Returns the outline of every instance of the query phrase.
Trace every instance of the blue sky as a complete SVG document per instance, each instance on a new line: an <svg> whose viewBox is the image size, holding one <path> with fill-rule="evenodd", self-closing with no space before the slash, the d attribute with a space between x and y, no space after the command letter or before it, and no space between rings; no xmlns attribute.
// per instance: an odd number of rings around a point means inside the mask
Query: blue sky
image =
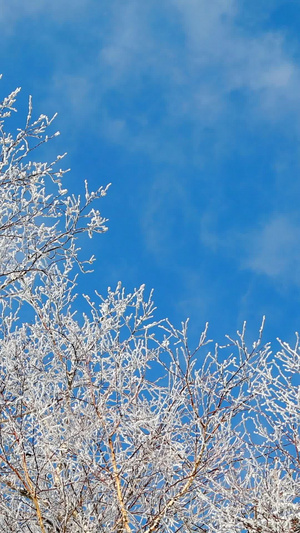
<svg viewBox="0 0 300 533"><path fill-rule="evenodd" d="M90 249L97 257L94 274L80 280L80 290L91 293L94 288L103 293L120 280L128 290L145 283L148 290L154 288L158 317L168 316L176 325L189 316L193 339L209 320L211 336L222 342L224 333L233 334L247 319L250 340L258 330L262 315L266 314L265 340L280 338L291 340L295 331L300 329L300 43L300 7L298 1L263 0L250 2L230 0L121 0L32 0L25 2L12 0L2 3L0 12L1 48L1 97L17 86L23 87L18 106L18 126L24 120L29 93L32 97L35 114L58 112L56 127L62 134L39 155L49 160L58 153L69 152L64 165L73 169L65 178L66 188L77 193L82 192L84 179L88 179L91 189L112 181L110 192L100 205L102 214L109 219L109 233L81 244L85 254Z"/></svg>

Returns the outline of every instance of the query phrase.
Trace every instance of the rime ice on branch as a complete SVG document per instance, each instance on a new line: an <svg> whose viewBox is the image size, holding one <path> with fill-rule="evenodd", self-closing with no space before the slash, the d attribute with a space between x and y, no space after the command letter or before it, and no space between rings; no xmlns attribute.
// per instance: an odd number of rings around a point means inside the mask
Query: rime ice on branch
<svg viewBox="0 0 300 533"><path fill-rule="evenodd" d="M77 265L83 270L86 263L78 260L77 238L85 231L90 236L106 231L105 220L92 204L107 192L107 186L90 193L86 182L84 203L61 187L64 170L56 170L60 157L50 164L32 162L32 151L52 138L46 134L52 121L43 115L32 121L31 100L26 125L13 136L4 131L5 121L13 109L18 89L1 104L0 229L0 530L7 532L121 533L184 532L243 533L295 533L300 530L299 497L300 442L299 437L299 349L282 342L279 352L273 357L269 344L262 346L262 330L250 350L245 342L245 329L223 347L209 344L206 327L196 348L190 349L187 338L187 322L178 330L166 320L155 320L152 296L145 298L144 286L127 295L120 284L104 298L97 294L86 296L90 312L77 319L72 269Z"/></svg>

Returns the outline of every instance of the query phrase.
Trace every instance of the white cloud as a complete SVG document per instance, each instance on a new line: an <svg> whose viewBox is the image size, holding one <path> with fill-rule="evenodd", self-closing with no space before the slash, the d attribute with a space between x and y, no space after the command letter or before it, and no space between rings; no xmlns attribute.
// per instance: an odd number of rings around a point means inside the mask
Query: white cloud
<svg viewBox="0 0 300 533"><path fill-rule="evenodd" d="M98 56L98 75L93 78L99 89L99 98L105 110L109 114L105 99L112 89L124 97L126 103L134 101L134 97L149 89L150 84L156 87L163 101L163 108L160 115L160 128L151 130L151 109L145 108L144 113L149 122L147 131L141 129L138 133L128 124L117 137L116 141L138 151L148 151L155 158L158 154L157 145L164 145L168 136L168 128L174 129L185 124L191 128L191 135L198 142L207 126L216 130L216 140L221 138L226 143L235 132L222 128L230 119L234 105L232 95L237 92L243 95L244 106L241 110L241 120L256 127L264 120L274 122L289 119L293 112L293 126L298 128L300 115L300 70L296 60L286 50L286 38L281 33L260 30L248 32L243 26L243 9L237 0L164 0L159 5L155 2L142 4L136 0L128 0L125 4L119 0L112 0L105 13L106 19ZM111 118L119 123L126 121L126 110L122 109ZM175 142L177 153L183 150L179 136Z"/></svg>
<svg viewBox="0 0 300 533"><path fill-rule="evenodd" d="M243 120L252 121L280 119L292 111L299 120L300 88L300 72L297 61L286 51L286 37L279 33L261 30L247 31L243 25L244 5L236 0L163 0L159 3L153 0L145 3L135 0L113 0L97 3L92 0L32 0L25 2L11 0L3 4L0 18L2 33L18 31L18 23L26 24L25 18L36 18L37 28L39 18L49 18L55 26L66 23L95 36L94 47L90 52L95 61L86 60L82 55L77 62L75 57L71 57L72 69L68 74L78 78L85 76L87 85L93 84L98 107L107 108L105 98L114 89L128 101L136 95L148 90L149 84L156 86L164 102L164 108L161 112L161 135L166 136L165 126L175 127L186 121L195 129L194 135L199 137L199 131L207 126L219 129L221 120L232 114L232 93L239 90L245 94L245 108ZM49 42L56 57L54 65L54 81L64 76L67 60L61 62L56 42ZM130 129L124 128L117 142L129 144L127 135L131 136L131 146L139 150L145 149L147 143L137 139ZM74 98L74 87L67 83L66 88L76 111L81 92ZM127 119L121 110L119 116L110 117L119 123ZM264 16L273 9L273 2L269 2L264 10ZM151 115L151 110L145 109L145 115ZM66 47L64 54L73 54ZM247 18L251 9L247 6ZM141 131L139 138L146 133Z"/></svg>
<svg viewBox="0 0 300 533"><path fill-rule="evenodd" d="M285 111L285 105L291 100L299 102L300 98L298 89L299 85L300 72L297 62L291 58L285 50L285 42L281 33L261 31L255 33L244 31L240 25L243 13L238 11L238 3L234 1L228 2L216 2L188 0L173 0L173 4L181 12L187 45L184 54L191 81L192 102L198 99L203 88L206 94L209 82L210 94L215 96L211 100L213 107L218 94L219 108L225 110L228 104L228 97L232 91L240 90L247 91L255 98L254 103L260 115L264 110L269 116L271 104L273 113L280 114ZM249 111L253 112L253 106Z"/></svg>
<svg viewBox="0 0 300 533"><path fill-rule="evenodd" d="M98 3L91 0L32 0L25 2L11 0L4 4L0 18L2 32L17 32L19 23L26 24L26 17L36 20L37 28L39 19L49 19L56 27L63 24L93 36L93 46L86 58L83 51L66 47L61 36L61 43L64 60L60 57L59 44L49 34L48 43L53 48L54 68L51 91L53 97L61 91L60 85L65 82L65 93L75 114L82 105L90 112L82 80L76 96L76 86L68 82L71 78L83 80L94 96L102 135L111 135L111 129L119 128L114 141L137 151L148 151L154 157L160 157L160 146L166 144L170 128L174 130L184 124L191 129L191 136L198 144L206 127L215 128L215 138L225 142L235 132L222 128L232 115L232 94L237 91L244 94L244 107L241 111L242 120L248 123L264 120L280 120L293 112L293 122L298 125L300 104L300 70L296 61L286 50L286 37L279 33L261 30L247 31L243 25L244 6L236 0L167 0L143 2L136 0L113 0ZM131 128L126 116L126 107L145 91L149 91L149 86L155 87L162 100L158 128L151 128L151 108L145 107L143 118L148 128ZM115 89L117 98L124 98L125 106L111 114L107 100ZM173 138L173 151L182 152L181 138ZM272 1L264 11L265 18L274 7ZM247 6L247 18L251 9Z"/></svg>
<svg viewBox="0 0 300 533"><path fill-rule="evenodd" d="M106 87L110 87L117 84L123 79L135 77L135 73L139 74L143 67L141 63L142 58L149 60L149 56L145 58L147 54L148 36L148 30L145 15L147 9L144 5L134 0L125 3L121 2L112 2L110 8L110 13L109 17L111 24L107 26L104 39L104 44L100 51L99 58L100 66L106 66L109 70L110 77L103 80Z"/></svg>
<svg viewBox="0 0 300 533"><path fill-rule="evenodd" d="M269 219L262 228L257 229L245 236L245 242L244 246L245 254L245 259L243 262L243 266L252 270L259 274L264 274L274 279L279 279L285 282L300 283L300 225L286 216L276 215Z"/></svg>
<svg viewBox="0 0 300 533"><path fill-rule="evenodd" d="M243 231L227 229L223 231L216 227L217 223L213 216L212 211L208 210L202 218L200 237L202 243L213 252L221 256L226 256L232 258L237 266L243 269L250 270L256 274L266 276L274 281L288 285L293 284L300 285L300 222L294 217L276 213L269 216L264 222L256 224L252 229Z"/></svg>

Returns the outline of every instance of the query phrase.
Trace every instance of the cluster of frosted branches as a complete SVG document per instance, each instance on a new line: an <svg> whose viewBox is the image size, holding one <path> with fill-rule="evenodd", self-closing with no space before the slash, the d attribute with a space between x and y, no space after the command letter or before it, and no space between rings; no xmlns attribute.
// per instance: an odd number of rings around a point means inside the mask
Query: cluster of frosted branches
<svg viewBox="0 0 300 533"><path fill-rule="evenodd" d="M45 274L51 265L61 262L67 274L75 261L83 269L84 263L78 261L75 239L78 234L87 231L90 237L95 232L100 233L106 231L105 221L97 210L89 206L94 200L106 194L107 188L100 187L96 192L89 193L86 183L85 201L81 202L79 197L69 196L66 190L62 188L60 179L66 171L53 169L64 156L58 156L52 164L30 161L31 153L40 145L59 134L59 131L50 136L45 133L54 120L42 115L36 120L32 121L31 99L29 103L29 109L24 129L18 129L15 137L5 132L4 123L14 109L13 105L20 89L16 89L0 105L0 143L1 147L0 168L0 295L13 293L18 286L18 281L26 279L31 286L41 274ZM51 188L55 192L49 193L51 184L45 184L47 179L52 181L55 186ZM87 263L93 261L92 257Z"/></svg>
<svg viewBox="0 0 300 533"><path fill-rule="evenodd" d="M78 317L71 271L79 262L75 243L79 233L105 231L104 220L90 204L107 191L101 188L95 193L86 192L84 204L63 190L60 183L61 171L53 171L54 164L31 163L28 156L35 146L47 140L46 131L51 122L44 116L31 123L31 105L24 130L19 130L15 138L3 132L3 120L12 109L16 92L2 103L1 134L2 152L0 182L0 311L0 529L7 532L118 533L188 532L257 533L295 533L300 531L299 494L299 387L297 379L300 363L299 350L283 343L279 352L273 357L269 345L261 346L262 329L250 350L246 347L244 330L222 347L208 343L206 327L195 350L188 347L186 322L179 331L167 321L155 321L152 297L145 298L144 286L127 295L120 284L105 296L86 297L89 312Z"/></svg>

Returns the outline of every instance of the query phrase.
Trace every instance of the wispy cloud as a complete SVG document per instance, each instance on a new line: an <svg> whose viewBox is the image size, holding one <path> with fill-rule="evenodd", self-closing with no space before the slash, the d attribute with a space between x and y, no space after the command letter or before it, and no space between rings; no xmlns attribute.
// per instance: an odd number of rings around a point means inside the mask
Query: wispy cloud
<svg viewBox="0 0 300 533"><path fill-rule="evenodd" d="M117 125L118 131L114 142L126 144L139 151L153 150L152 157L159 156L158 144L165 143L171 132L186 124L191 130L191 137L196 141L207 126L214 128L216 139L225 138L234 134L224 125L233 112L236 97L241 97L239 103L240 121L247 123L267 120L276 121L293 112L294 122L299 119L300 95L299 91L300 73L298 63L287 48L285 34L257 27L255 32L247 30L247 18L240 3L235 0L162 0L159 4L151 0L145 4L135 0L113 0L99 4L89 0L62 0L20 2L11 0L3 5L0 17L3 23L3 31L18 32L18 24L24 23L24 18L36 18L36 32L41 22L49 19L64 31L73 24L78 35L78 45L63 51L69 55L63 61L55 39L50 43L53 47L52 94L60 91L58 80L66 81L65 89L75 113L84 104L91 114L93 106L85 99L81 84L77 97L74 84L68 82L68 75L78 79L85 77L86 85L91 85L98 109L105 109L103 127L98 126L103 136ZM145 90L153 90L153 100L159 100L160 114L155 113L155 106L143 102L141 96ZM93 43L85 54L81 51L82 35L93 35ZM123 107L117 110L112 102L113 90L118 98L123 97ZM173 140L173 146L180 150L181 138L179 133ZM72 65L72 72L66 72L68 63ZM159 132L152 124L159 122ZM133 104L140 102L133 111Z"/></svg>
<svg viewBox="0 0 300 533"><path fill-rule="evenodd" d="M286 51L284 37L281 33L260 30L254 35L242 27L242 14L236 1L219 1L172 0L161 3L160 15L151 1L146 8L136 1L126 2L126 6L119 2L114 2L111 11L110 23L100 55L100 70L104 68L105 76L104 85L124 87L128 95L142 89L143 77L147 76L147 82L157 83L165 97L164 119L172 124L185 120L204 126L217 122L232 109L232 96L238 92L244 93L246 110L250 120L266 119L270 120L279 119L292 109L298 114L300 96L299 87L300 71L296 61ZM160 32L159 23L164 16L165 26L164 31L173 33L172 47Z"/></svg>
<svg viewBox="0 0 300 533"><path fill-rule="evenodd" d="M242 265L257 273L266 275L276 280L280 280L288 284L295 283L300 285L300 224L286 216L275 215L271 218L261 227L254 230L245 236L245 244L244 246L245 258Z"/></svg>
<svg viewBox="0 0 300 533"><path fill-rule="evenodd" d="M257 223L249 230L232 230L228 228L223 231L213 226L213 219L209 211L202 217L201 234L201 242L213 252L220 256L224 256L233 260L238 268L249 270L258 275L263 275L274 281L285 285L300 284L300 223L297 218L283 214L274 213L265 218L264 222Z"/></svg>
<svg viewBox="0 0 300 533"><path fill-rule="evenodd" d="M18 35L19 25L28 19L35 19L37 32L42 21L48 21L64 32L72 29L72 44L61 49L58 36L48 41L53 50L49 72L52 100L64 96L70 110L69 120L84 107L89 123L97 122L99 135L134 151L147 153L152 159L174 162L174 156L184 164L186 157L197 157L209 127L214 132L212 144L218 145L221 155L235 135L235 126L230 126L232 116L245 127L267 121L275 122L293 116L293 125L299 129L300 95L299 91L300 73L298 63L287 48L285 35L256 27L256 32L248 31L243 9L237 0L163 0L159 3L152 1L145 3L135 0L96 3L91 0L55 0L46 3L41 0L20 3L16 0L4 3L1 15L3 30ZM185 150L183 128L189 128L190 143L189 150Z"/></svg>

